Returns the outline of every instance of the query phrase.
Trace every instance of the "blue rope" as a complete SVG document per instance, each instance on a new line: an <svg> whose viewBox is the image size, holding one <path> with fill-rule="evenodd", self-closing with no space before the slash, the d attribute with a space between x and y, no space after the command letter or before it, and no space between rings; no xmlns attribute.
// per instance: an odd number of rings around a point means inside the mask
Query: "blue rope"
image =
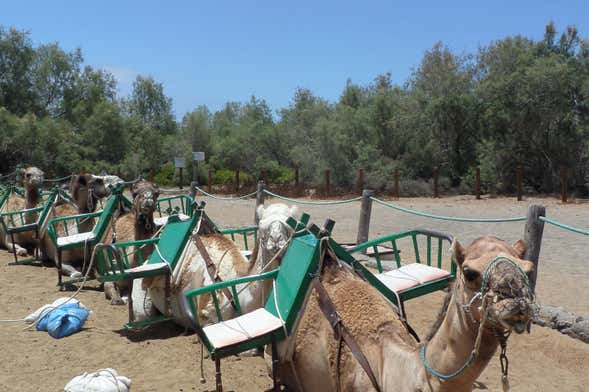
<svg viewBox="0 0 589 392"><path fill-rule="evenodd" d="M345 204L358 201L362 199L362 197L358 197L350 199L345 200L329 201L308 201L296 199L285 197L264 189L264 192L270 196L286 201L299 204L312 205L334 205Z"/></svg>
<svg viewBox="0 0 589 392"><path fill-rule="evenodd" d="M585 235L589 235L589 231L585 230L565 224L545 217L540 215L539 220L540 220L566 230Z"/></svg>
<svg viewBox="0 0 589 392"><path fill-rule="evenodd" d="M421 358L426 370L435 376L443 380L449 380L456 377L466 370L471 363L473 362L474 358L474 353L472 353L465 364L461 368L454 372L450 374L443 374L438 372L430 367L426 359L426 345L424 344L421 349Z"/></svg>

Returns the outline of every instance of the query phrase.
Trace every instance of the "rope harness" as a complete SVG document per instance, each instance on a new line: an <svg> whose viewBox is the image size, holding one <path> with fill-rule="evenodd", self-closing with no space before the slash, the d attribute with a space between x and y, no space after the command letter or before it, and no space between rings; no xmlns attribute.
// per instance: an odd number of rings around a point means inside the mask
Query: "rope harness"
<svg viewBox="0 0 589 392"><path fill-rule="evenodd" d="M472 363L478 354L482 338L482 334L486 324L491 323L501 348L500 360L502 376L502 386L504 392L509 391L508 371L509 363L506 352L507 346L507 341L512 331L503 329L496 320L492 320L489 316L489 311L488 307L490 303L497 303L500 297L505 297L497 283L494 287L490 287L490 273L503 263L505 265L515 267L515 271L523 278L524 283L521 287L515 288L511 285L512 281L506 281L509 277L507 271L502 271L500 282L506 283L512 292L517 291L521 294L524 300L530 299L533 300L528 277L518 264L508 257L502 256L495 256L485 268L482 275L481 291L475 293L467 304L460 303L456 295L456 288L453 294L456 298L457 303L470 318L473 323L478 324L478 328L477 335L473 349L465 363L459 369L452 373L448 374L444 374L437 371L430 366L426 357L426 350L427 342L422 345L420 352L421 359L426 370L431 374L442 380L450 380L462 374ZM478 323L474 318L471 311L472 306L477 300L481 301L481 319Z"/></svg>

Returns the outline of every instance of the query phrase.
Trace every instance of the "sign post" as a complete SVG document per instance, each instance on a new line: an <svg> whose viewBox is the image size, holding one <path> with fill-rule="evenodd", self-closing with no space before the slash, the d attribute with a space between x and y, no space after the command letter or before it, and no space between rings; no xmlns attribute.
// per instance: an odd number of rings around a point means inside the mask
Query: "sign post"
<svg viewBox="0 0 589 392"><path fill-rule="evenodd" d="M185 167L185 159L181 157L176 157L175 156L174 161L175 168L179 169L179 188L183 190L183 170Z"/></svg>
<svg viewBox="0 0 589 392"><path fill-rule="evenodd" d="M190 195L193 199L194 198L196 194L196 189L199 185L198 180L198 162L206 160L205 159L205 152L199 151L197 152L193 151L192 153L193 165L193 174L192 178Z"/></svg>

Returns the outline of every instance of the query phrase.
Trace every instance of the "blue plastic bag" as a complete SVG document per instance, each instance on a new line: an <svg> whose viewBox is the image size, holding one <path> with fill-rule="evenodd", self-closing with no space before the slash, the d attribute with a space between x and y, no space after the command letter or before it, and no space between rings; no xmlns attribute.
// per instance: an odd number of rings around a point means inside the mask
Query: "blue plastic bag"
<svg viewBox="0 0 589 392"><path fill-rule="evenodd" d="M58 339L72 334L80 330L85 322L90 312L86 309L82 308L76 303L62 305L52 311L40 319L36 326L37 330L46 331L53 337Z"/></svg>

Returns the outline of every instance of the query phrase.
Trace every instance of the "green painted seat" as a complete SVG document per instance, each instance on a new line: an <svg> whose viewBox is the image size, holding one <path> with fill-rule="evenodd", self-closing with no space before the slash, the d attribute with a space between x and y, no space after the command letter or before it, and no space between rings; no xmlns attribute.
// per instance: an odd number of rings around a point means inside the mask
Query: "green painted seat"
<svg viewBox="0 0 589 392"><path fill-rule="evenodd" d="M39 241L39 234L42 228L46 225L51 209L57 200L60 194L59 189L53 189L52 191L44 193L39 207L21 210L4 212L0 213L0 224L4 233L10 235L13 246L13 255L16 263L18 263L18 256L14 248L15 240L14 235L20 233L31 231L35 233L35 239ZM0 212L6 202L11 192L17 188L12 188L3 194L0 200ZM26 261L32 261L37 259L36 255L32 260ZM36 246L36 251L39 249Z"/></svg>
<svg viewBox="0 0 589 392"><path fill-rule="evenodd" d="M169 298L170 276L180 258L187 243L202 214L202 210L197 210L189 220L183 220L177 215L170 216L159 237L143 240L125 242L110 244L96 244L96 251L97 280L102 283L109 282L128 281L131 291L134 279L166 275L166 297ZM134 321L133 312L132 293L129 293L129 322L124 327L128 329L138 328L168 320L167 315L152 318L138 322ZM142 248L150 246L151 253L144 259ZM131 267L131 257L137 257L137 267Z"/></svg>
<svg viewBox="0 0 589 392"><path fill-rule="evenodd" d="M62 271L62 253L67 250L78 249L86 249L86 258L90 254L93 247L98 243L102 241L110 226L116 212L121 208L132 208L132 202L123 195L123 186L119 185L114 187L102 210L93 213L79 214L52 219L48 222L47 229L48 234L56 248L57 253L56 258L57 258L58 286L62 287L86 280L85 278L75 278L64 281ZM96 220L91 230L85 232L82 226L85 223L94 221ZM66 235L57 235L61 232Z"/></svg>
<svg viewBox="0 0 589 392"><path fill-rule="evenodd" d="M334 246L339 252L338 256L361 271L365 278L392 302L400 306L404 313L404 301L446 288L456 278L456 264L449 258L445 261L443 256L444 244L448 247L452 244L453 237L447 234L426 230L412 230L405 232L382 237L358 245L346 251L340 245ZM356 260L351 254L372 249L372 255L375 259L378 273L373 274ZM388 271L383 271L382 260L387 255L393 255L396 267ZM400 243L410 244L409 249L401 250ZM422 254L425 247L425 260Z"/></svg>
<svg viewBox="0 0 589 392"><path fill-rule="evenodd" d="M184 306L191 316L192 325L203 344L209 351L217 369L217 390L221 390L220 359L227 356L236 354L271 343L273 354L273 372L276 376L276 343L290 334L298 316L313 277L317 270L320 251L319 246L320 241L313 234L303 229L290 243L278 269L263 274L244 277L219 283L186 292L184 296ZM273 279L273 288L267 298L264 307L245 314L241 312L237 290L237 286L267 279ZM219 322L202 328L198 320L195 298L204 294L211 294ZM232 291L238 314L238 317L228 320L222 320L217 292L226 288Z"/></svg>

